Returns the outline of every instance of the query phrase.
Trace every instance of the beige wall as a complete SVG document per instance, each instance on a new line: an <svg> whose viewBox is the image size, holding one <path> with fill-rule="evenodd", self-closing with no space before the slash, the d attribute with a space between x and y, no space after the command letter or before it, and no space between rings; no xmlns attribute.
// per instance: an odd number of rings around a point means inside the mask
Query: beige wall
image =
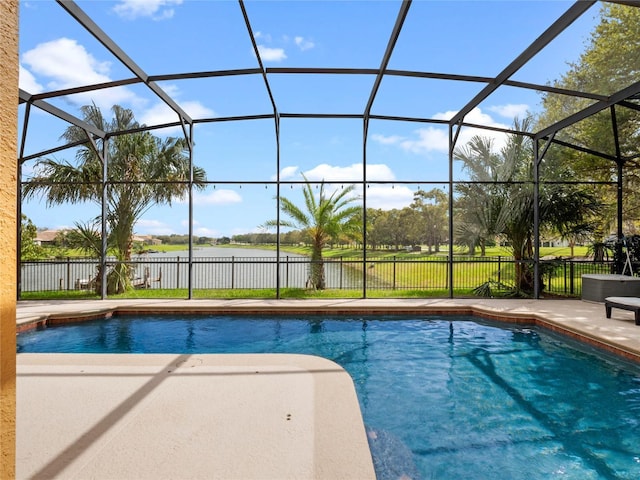
<svg viewBox="0 0 640 480"><path fill-rule="evenodd" d="M5 479L15 478L15 472L16 362L16 248L17 200L16 196L17 152L18 64L18 0L0 0L0 85L0 478Z"/></svg>

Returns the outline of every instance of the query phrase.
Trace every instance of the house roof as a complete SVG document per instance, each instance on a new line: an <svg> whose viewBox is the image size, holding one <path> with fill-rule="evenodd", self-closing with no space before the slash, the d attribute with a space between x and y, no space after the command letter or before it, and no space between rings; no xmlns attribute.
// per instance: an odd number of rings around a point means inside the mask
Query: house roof
<svg viewBox="0 0 640 480"><path fill-rule="evenodd" d="M34 240L41 242L51 242L55 240L57 236L62 230L41 230L37 232L37 234Z"/></svg>

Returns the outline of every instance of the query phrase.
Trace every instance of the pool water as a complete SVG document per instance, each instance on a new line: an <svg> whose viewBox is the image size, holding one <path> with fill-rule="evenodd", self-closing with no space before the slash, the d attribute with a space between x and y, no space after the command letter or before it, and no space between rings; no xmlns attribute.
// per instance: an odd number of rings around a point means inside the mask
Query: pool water
<svg viewBox="0 0 640 480"><path fill-rule="evenodd" d="M481 321L475 317L308 317L300 318L193 316L174 317L148 316L134 318L125 316L43 329L18 335L18 352L143 353L298 353L319 355L334 360L351 374L357 391L379 479L415 478L430 479L640 479L640 367L539 329Z"/></svg>

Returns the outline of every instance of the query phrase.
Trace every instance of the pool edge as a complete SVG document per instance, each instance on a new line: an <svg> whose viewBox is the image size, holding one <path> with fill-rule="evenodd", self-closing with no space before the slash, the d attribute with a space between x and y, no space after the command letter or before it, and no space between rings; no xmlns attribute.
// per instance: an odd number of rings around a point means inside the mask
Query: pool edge
<svg viewBox="0 0 640 480"><path fill-rule="evenodd" d="M606 319L603 304L578 300L485 300L469 299L451 300L447 299L401 300L392 299L364 300L355 300L177 300L110 300L43 302L19 302L17 330L22 332L55 324L76 322L119 315L154 314L207 314L230 315L236 314L257 315L299 315L310 314L345 315L350 314L469 315L511 324L530 324L553 331L640 364L640 329L628 321L632 317L625 312L619 312L613 319Z"/></svg>

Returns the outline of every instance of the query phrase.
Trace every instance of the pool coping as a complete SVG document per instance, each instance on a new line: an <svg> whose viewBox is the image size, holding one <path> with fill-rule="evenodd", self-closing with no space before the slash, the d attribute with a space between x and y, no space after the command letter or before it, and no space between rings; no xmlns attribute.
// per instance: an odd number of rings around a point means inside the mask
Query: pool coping
<svg viewBox="0 0 640 480"><path fill-rule="evenodd" d="M218 314L222 315L245 314L251 315L358 314L406 314L471 315L502 322L535 325L575 339L635 362L640 363L640 330L635 324L632 312L619 311L607 320L603 303L581 300L489 299L339 299L269 300L211 300L197 299L187 300L145 299L141 300L44 301L18 302L17 327L18 332L54 324L75 322L118 315L153 314Z"/></svg>

